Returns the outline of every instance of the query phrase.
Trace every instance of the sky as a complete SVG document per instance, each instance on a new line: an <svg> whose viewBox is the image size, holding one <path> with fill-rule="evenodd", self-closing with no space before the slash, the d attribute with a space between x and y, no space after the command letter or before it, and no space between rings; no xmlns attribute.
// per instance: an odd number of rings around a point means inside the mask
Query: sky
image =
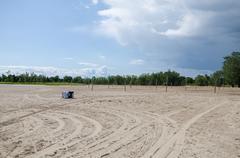
<svg viewBox="0 0 240 158"><path fill-rule="evenodd" d="M70 0L0 0L0 73L5 73L9 70L12 73L18 74L26 72L33 72L50 76L58 75L61 76L67 75L76 76L80 75L84 77L97 76L105 76L118 74L122 75L148 73L171 70L178 71L181 75L192 76L199 74L209 74L221 68L224 56L229 55L231 52L240 50L240 0L203 0L199 1L187 0Z"/></svg>

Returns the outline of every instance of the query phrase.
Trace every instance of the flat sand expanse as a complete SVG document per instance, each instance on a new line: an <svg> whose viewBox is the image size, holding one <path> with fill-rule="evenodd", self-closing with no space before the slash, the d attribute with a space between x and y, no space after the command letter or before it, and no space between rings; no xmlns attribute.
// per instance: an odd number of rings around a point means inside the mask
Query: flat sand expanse
<svg viewBox="0 0 240 158"><path fill-rule="evenodd" d="M240 89L226 88L216 89L219 91L214 95L212 87L187 87L187 91L182 87L169 87L167 94L164 87L147 87L135 86L131 88L127 87L126 93L122 86L109 87L107 86L95 86L92 93L91 88L86 86L61 86L57 87L51 86L32 86L10 85L0 85L0 158L15 157L25 157L29 158L48 157L66 157L87 158L136 158L140 157L147 158L240 158ZM65 100L60 97L63 90L75 90L75 99Z"/></svg>

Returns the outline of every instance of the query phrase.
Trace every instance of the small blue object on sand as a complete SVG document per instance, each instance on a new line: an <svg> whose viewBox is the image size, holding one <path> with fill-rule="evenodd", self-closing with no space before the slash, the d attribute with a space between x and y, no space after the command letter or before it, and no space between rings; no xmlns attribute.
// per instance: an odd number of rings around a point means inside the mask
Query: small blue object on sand
<svg viewBox="0 0 240 158"><path fill-rule="evenodd" d="M66 91L62 92L62 98L67 99L73 99L74 97L74 92L72 91Z"/></svg>

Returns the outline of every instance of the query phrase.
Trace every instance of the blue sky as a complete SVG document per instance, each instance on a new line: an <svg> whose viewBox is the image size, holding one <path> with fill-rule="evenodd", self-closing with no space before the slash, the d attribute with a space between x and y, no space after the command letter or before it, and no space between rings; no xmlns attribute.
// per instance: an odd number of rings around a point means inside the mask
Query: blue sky
<svg viewBox="0 0 240 158"><path fill-rule="evenodd" d="M188 0L179 1L167 0L120 0L37 0L0 0L0 72L3 73L9 70L14 73L21 73L27 71L41 73L48 75L80 75L84 76L118 74L138 74L146 72L153 72L164 71L170 69L178 71L184 75L193 76L199 73L209 73L221 68L222 62L222 58L231 52L240 50L240 32L240 13L238 10L240 6L240 2L236 0L218 0L195 2Z"/></svg>

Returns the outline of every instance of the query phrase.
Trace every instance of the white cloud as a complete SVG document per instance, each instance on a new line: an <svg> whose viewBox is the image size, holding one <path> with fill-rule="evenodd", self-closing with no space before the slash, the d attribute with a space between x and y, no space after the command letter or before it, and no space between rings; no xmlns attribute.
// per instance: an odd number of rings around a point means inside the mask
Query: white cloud
<svg viewBox="0 0 240 158"><path fill-rule="evenodd" d="M78 63L80 66L87 67L98 67L99 65L94 63L84 62L80 62Z"/></svg>
<svg viewBox="0 0 240 158"><path fill-rule="evenodd" d="M97 32L111 38L113 38L123 46L137 47L141 51L148 54L158 54L158 59L163 60L167 59L169 63L185 67L190 67L204 69L211 63L210 70L219 66L218 62L228 53L231 51L240 49L239 45L240 39L240 34L239 30L240 26L240 14L239 10L240 6L240 1L234 0L204 0L200 1L186 0L101 0L97 3L104 3L107 7L98 11L98 15L102 18L98 21ZM193 62L182 61L190 57L192 59L200 59Z"/></svg>
<svg viewBox="0 0 240 158"><path fill-rule="evenodd" d="M86 8L84 9L89 9L91 7L87 5L83 6Z"/></svg>
<svg viewBox="0 0 240 158"><path fill-rule="evenodd" d="M63 59L66 61L70 61L74 60L74 59L70 57L67 57Z"/></svg>
<svg viewBox="0 0 240 158"><path fill-rule="evenodd" d="M128 37L135 36L141 32L149 34L156 32L161 33L158 35L173 36L200 36L205 35L212 32L216 33L221 34L223 30L228 29L232 29L234 23L231 23L234 21L228 21L230 27L226 27L225 21L214 23L220 18L227 20L231 20L227 18L229 18L237 20L239 17L239 12L240 2L236 0L231 0L226 2L226 0L215 0L209 1L205 0L201 1L183 0L182 1L176 0L141 0L143 1L135 0L120 0L101 0L110 7L99 11L98 14L105 18L100 21L100 25L101 31L104 31L104 33L117 39L118 41L127 42ZM215 31L213 30L215 27Z"/></svg>
<svg viewBox="0 0 240 158"><path fill-rule="evenodd" d="M99 22L100 31L111 37L113 37L119 42L124 45L131 43L137 42L138 37L147 34L151 34L151 30L154 29L160 32L164 32L168 30L166 29L173 28L177 26L176 22L181 16L181 5L184 5L174 0L141 0L143 1L135 0L124 0L120 1L116 0L104 0L103 3L108 4L109 8L101 10L97 13L101 16L105 18Z"/></svg>
<svg viewBox="0 0 240 158"><path fill-rule="evenodd" d="M144 64L144 60L140 59L133 59L135 60L131 60L129 63L129 64L134 65L143 65Z"/></svg>
<svg viewBox="0 0 240 158"><path fill-rule="evenodd" d="M11 74L15 74L30 73L40 74L48 76L54 76L58 75L62 77L63 76L67 75L74 76L79 76L79 75L84 77L101 76L107 76L108 74L108 67L106 66L92 67L88 67L76 69L67 69L52 67L31 66L30 66L0 66L0 74L3 74L7 72L8 71L10 71Z"/></svg>
<svg viewBox="0 0 240 158"><path fill-rule="evenodd" d="M40 74L48 76L54 76L58 75L58 76L62 77L66 75L73 76L79 76L86 77L99 76L118 75L115 70L116 70L116 68L104 66L101 66L93 68L85 67L87 68L75 69L67 69L52 67L31 66L30 66L0 66L0 74L6 74L9 70L11 74L16 74L31 73ZM187 76L194 77L200 74L204 75L205 74L209 74L213 73L213 71L205 70L201 70L184 68L180 68L172 66L170 67L166 67L162 66L161 69L155 68L152 69L147 72L155 72L172 70L179 72L182 75ZM114 70L114 73L110 73L111 70ZM129 72L124 75L129 74L133 74Z"/></svg>
<svg viewBox="0 0 240 158"><path fill-rule="evenodd" d="M94 4L98 4L98 0L92 0L93 5Z"/></svg>
<svg viewBox="0 0 240 158"><path fill-rule="evenodd" d="M106 57L102 55L101 55L98 57L102 60L106 60Z"/></svg>

